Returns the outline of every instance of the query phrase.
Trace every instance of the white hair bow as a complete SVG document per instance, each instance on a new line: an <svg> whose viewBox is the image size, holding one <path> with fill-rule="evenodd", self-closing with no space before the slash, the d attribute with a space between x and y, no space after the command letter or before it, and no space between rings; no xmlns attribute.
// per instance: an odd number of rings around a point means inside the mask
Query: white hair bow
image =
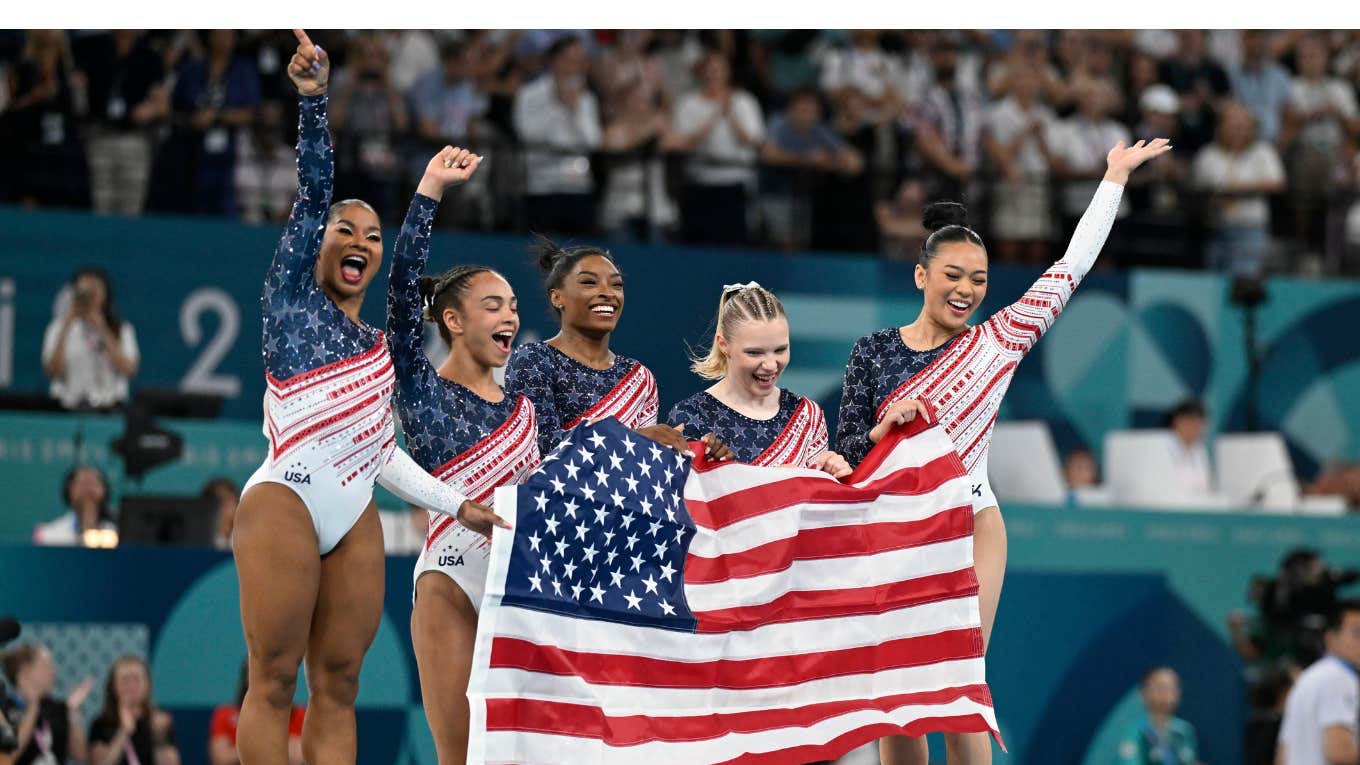
<svg viewBox="0 0 1360 765"><path fill-rule="evenodd" d="M755 281L751 281L744 284L727 284L723 286L723 293L725 294L738 291L745 289L758 288L762 287Z"/></svg>

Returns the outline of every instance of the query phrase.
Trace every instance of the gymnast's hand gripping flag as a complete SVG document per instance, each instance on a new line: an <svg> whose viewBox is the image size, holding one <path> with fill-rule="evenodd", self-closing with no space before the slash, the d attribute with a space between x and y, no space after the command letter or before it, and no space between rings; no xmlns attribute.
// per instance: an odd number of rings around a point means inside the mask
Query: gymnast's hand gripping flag
<svg viewBox="0 0 1360 765"><path fill-rule="evenodd" d="M497 489L495 507L514 527L513 533L496 529L469 690L472 712L469 763L668 765L713 763L794 764L833 758L882 735L985 731L1000 739L985 673L972 545L973 517L966 471L943 429L917 420L882 440L845 484L815 470L707 462L701 451L693 463L610 420L577 427L524 484Z"/></svg>

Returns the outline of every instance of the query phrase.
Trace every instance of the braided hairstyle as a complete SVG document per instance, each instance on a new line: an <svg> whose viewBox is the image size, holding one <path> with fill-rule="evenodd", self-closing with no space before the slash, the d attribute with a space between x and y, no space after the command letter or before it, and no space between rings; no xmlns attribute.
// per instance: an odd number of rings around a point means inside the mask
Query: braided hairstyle
<svg viewBox="0 0 1360 765"><path fill-rule="evenodd" d="M423 315L424 320L436 324L440 334L446 345L452 345L452 335L442 319L445 310L452 308L461 311L463 299L469 290L471 279L478 274L486 272L499 274L488 266L466 264L456 266L437 276L422 276L418 281L418 289L424 306Z"/></svg>
<svg viewBox="0 0 1360 765"><path fill-rule="evenodd" d="M719 335L730 338L736 326L746 321L767 321L786 316L785 309L773 293L754 283L745 286L725 288L719 302L715 323L714 336L706 355L692 357L691 370L701 377L712 380L722 379L727 373L729 359L720 348L717 339Z"/></svg>

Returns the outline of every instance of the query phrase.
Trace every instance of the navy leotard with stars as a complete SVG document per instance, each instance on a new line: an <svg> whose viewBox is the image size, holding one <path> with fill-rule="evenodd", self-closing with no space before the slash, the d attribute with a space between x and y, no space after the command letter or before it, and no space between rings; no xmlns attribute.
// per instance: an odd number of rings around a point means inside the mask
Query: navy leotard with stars
<svg viewBox="0 0 1360 765"><path fill-rule="evenodd" d="M505 385L507 392L525 394L535 405L538 427L540 451L547 456L566 435L566 424L572 422L590 409L613 389L638 362L617 353L613 365L605 370L598 370L585 365L545 342L535 342L518 346L508 361Z"/></svg>
<svg viewBox="0 0 1360 765"><path fill-rule="evenodd" d="M314 276L332 192L334 164L326 114L327 98L324 94L317 96L303 96L299 98L298 174L299 186L297 199L265 280L261 303L263 314L263 354L266 372L279 381L370 351L382 338L382 330L350 320L322 289Z"/></svg>
<svg viewBox="0 0 1360 765"><path fill-rule="evenodd" d="M688 440L698 440L706 433L713 433L727 445L737 461L749 463L761 455L781 435L803 398L787 389L781 389L778 414L767 420L757 420L735 411L706 391L701 391L675 404L670 411L667 423L684 423L683 433Z"/></svg>
<svg viewBox="0 0 1360 765"><path fill-rule="evenodd" d="M428 259L431 225L438 202L416 193L395 244L391 267L387 332L397 380L395 400L409 452L423 469L433 472L496 431L514 412L518 397L508 393L501 402L490 402L459 383L440 377L424 353L423 303L417 286Z"/></svg>
<svg viewBox="0 0 1360 765"><path fill-rule="evenodd" d="M837 451L853 466L861 462L873 446L864 423L876 423L878 403L940 356L953 339L933 349L918 351L905 346L897 326L876 331L859 339L854 346L846 369L836 440Z"/></svg>

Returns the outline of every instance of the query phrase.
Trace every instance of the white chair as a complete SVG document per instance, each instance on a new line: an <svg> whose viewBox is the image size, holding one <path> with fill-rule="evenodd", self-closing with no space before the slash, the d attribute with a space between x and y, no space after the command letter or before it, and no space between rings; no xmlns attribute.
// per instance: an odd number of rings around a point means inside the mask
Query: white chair
<svg viewBox="0 0 1360 765"><path fill-rule="evenodd" d="M1126 506L1180 510L1225 510L1233 505L1222 494L1190 490L1185 485L1183 475L1177 468L1175 452L1172 447L1174 435L1167 429L1108 431L1104 441L1103 468L1105 480L1116 503Z"/></svg>
<svg viewBox="0 0 1360 765"><path fill-rule="evenodd" d="M988 458L988 476L997 497L1004 501L1018 501L1061 505L1065 503L1066 487L1058 454L1047 424L1041 420L997 422L994 427Z"/></svg>
<svg viewBox="0 0 1360 765"><path fill-rule="evenodd" d="M1260 507L1272 510L1294 510L1299 507L1300 489L1284 440L1278 432L1221 434L1214 442L1215 475L1219 490L1230 497L1235 504L1246 507Z"/></svg>

